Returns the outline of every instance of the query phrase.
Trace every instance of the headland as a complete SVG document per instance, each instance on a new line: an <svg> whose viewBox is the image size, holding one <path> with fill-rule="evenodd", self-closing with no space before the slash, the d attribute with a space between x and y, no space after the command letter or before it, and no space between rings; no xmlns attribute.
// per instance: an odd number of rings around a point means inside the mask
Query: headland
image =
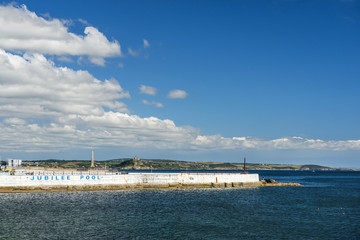
<svg viewBox="0 0 360 240"><path fill-rule="evenodd" d="M107 170L115 169L126 170L130 169L145 170L223 170L243 170L243 162L212 162L190 161L183 161L167 159L141 159L134 157L136 158L122 158L99 161L94 162L95 169L109 169ZM23 160L22 165L25 167L35 167L48 168L67 169L71 168L80 169L87 169L91 167L91 162L88 160L70 160L49 159L45 160ZM299 165L289 164L276 164L254 163L246 163L246 169L251 170L287 170L304 171L311 170L309 171L346 170L350 169L338 168L334 168L312 164Z"/></svg>
<svg viewBox="0 0 360 240"><path fill-rule="evenodd" d="M155 171L163 168L165 163L166 166L173 165L173 162L164 160L155 161L153 160L141 160L137 157L131 159L121 160L108 162L95 162L92 157L91 162L87 161L62 161L58 160L36 161L13 161L0 173L0 192L57 191L83 191L106 190L133 189L172 189L195 188L226 188L249 187L274 186L300 186L299 184L291 183L279 183L269 179L264 179L260 181L258 173L249 173L239 167L236 171L228 171L224 172L218 171L180 171L176 172L172 171ZM151 170L147 172L137 172L125 171L130 169L145 170ZM183 162L184 165L175 165L179 171L190 162ZM20 163L22 166L13 166L9 169L8 166L15 163Z"/></svg>

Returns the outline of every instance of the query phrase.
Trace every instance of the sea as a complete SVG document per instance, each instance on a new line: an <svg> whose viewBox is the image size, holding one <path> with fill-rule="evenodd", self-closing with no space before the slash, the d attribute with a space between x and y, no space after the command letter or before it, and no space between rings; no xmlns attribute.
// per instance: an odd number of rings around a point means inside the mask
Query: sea
<svg viewBox="0 0 360 240"><path fill-rule="evenodd" d="M273 179L279 182L298 182L304 187L281 187L186 189L152 190L132 190L77 192L7 193L0 193L0 239L347 239L360 239L360 171L272 171L248 171L252 173L258 173L260 177Z"/></svg>

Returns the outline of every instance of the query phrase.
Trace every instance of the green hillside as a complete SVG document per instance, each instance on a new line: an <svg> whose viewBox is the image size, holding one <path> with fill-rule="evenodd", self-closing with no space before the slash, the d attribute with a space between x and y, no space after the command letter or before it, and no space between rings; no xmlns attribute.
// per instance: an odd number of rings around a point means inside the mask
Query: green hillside
<svg viewBox="0 0 360 240"><path fill-rule="evenodd" d="M115 159L103 161L96 161L95 165L97 169L139 169L178 170L198 170L202 169L209 170L243 170L243 163L215 162L197 162L181 161L165 159L150 159L128 158L118 158L120 159ZM88 169L90 166L90 160L65 160L49 159L47 160L39 160L23 161L24 166L34 167L55 168L63 168ZM276 164L246 163L246 170L333 170L333 169L325 166L313 165L312 164L304 165Z"/></svg>

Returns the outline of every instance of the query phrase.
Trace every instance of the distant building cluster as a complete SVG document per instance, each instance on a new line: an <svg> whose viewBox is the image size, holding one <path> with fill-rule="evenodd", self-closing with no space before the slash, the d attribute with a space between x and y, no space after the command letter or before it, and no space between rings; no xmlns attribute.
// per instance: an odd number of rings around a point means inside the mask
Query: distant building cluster
<svg viewBox="0 0 360 240"><path fill-rule="evenodd" d="M8 159L7 162L7 168L18 167L20 167L22 164L22 160L18 159Z"/></svg>

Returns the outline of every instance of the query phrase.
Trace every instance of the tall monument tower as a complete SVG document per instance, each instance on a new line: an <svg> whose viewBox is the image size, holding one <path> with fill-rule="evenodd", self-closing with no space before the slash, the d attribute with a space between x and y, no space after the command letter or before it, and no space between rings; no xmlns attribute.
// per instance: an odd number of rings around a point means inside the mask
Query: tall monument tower
<svg viewBox="0 0 360 240"><path fill-rule="evenodd" d="M94 160L94 151L92 151L91 158L91 168L94 168L95 167Z"/></svg>

